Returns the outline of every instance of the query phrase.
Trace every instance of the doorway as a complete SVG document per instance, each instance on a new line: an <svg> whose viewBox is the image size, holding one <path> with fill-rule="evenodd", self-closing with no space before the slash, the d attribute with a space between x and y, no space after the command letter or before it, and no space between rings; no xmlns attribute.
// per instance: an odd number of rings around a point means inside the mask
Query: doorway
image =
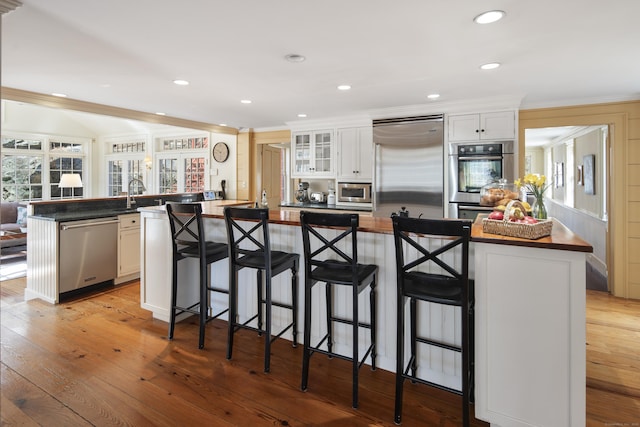
<svg viewBox="0 0 640 427"><path fill-rule="evenodd" d="M593 246L593 253L587 256L587 289L610 291L607 278L609 274L609 244L610 240L608 219L609 205L609 158L611 135L609 125L566 126L543 128L525 128L525 145L524 162L521 168L524 174L531 173L545 175L552 184L545 194L547 199L550 216L557 219Z"/></svg>
<svg viewBox="0 0 640 427"><path fill-rule="evenodd" d="M284 199L285 181L286 175L284 169L285 164L283 155L285 151L281 148L268 144L261 144L261 169L260 180L261 184L260 193L266 190L268 204L270 208L275 208L279 206Z"/></svg>

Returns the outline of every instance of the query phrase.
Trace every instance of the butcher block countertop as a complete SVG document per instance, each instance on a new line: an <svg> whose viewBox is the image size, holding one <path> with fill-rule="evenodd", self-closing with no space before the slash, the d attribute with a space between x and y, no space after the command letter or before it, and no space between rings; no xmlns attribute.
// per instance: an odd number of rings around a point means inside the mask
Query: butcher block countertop
<svg viewBox="0 0 640 427"><path fill-rule="evenodd" d="M480 214L473 223L471 240L472 242L519 246L593 253L593 247L558 221L553 219L552 235L533 240L485 233L482 230L482 219L486 218L487 214ZM392 219L367 216L360 216L358 231L386 234L393 234ZM269 221L273 223L296 226L300 225L299 210L289 210L271 209L269 215ZM249 203L245 201L224 200L224 201L202 202L203 208L203 216L210 218L223 218L223 210L225 205L239 205ZM140 210L154 210L158 207L140 208Z"/></svg>
<svg viewBox="0 0 640 427"><path fill-rule="evenodd" d="M592 246L570 230L564 224L552 218L553 224L551 235L534 240L491 234L483 232L482 219L487 217L486 213L477 216L472 227L472 241L474 242L498 244L541 248L585 252L590 253L594 251Z"/></svg>

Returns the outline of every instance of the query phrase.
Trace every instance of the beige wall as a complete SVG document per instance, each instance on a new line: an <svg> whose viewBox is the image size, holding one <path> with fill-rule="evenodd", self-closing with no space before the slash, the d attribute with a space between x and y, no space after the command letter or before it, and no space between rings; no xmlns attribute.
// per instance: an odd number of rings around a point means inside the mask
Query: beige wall
<svg viewBox="0 0 640 427"><path fill-rule="evenodd" d="M519 141L523 146L525 139L525 129L564 126L609 125L611 130L611 178L609 182L609 230L607 263L609 271L610 286L614 295L622 297L640 299L640 100L625 102L529 110L520 110L519 115ZM523 165L525 149L522 145L520 149L521 156L519 164Z"/></svg>
<svg viewBox="0 0 640 427"><path fill-rule="evenodd" d="M584 167L584 155L595 155L594 186L594 190L595 194L587 194L585 191L585 185L575 185L575 207L595 215L601 218L604 212L604 206L602 206L602 202L603 186L605 182L602 169L601 171L603 147L604 142L601 130L596 130L575 139L574 150L575 148L575 161L576 165Z"/></svg>

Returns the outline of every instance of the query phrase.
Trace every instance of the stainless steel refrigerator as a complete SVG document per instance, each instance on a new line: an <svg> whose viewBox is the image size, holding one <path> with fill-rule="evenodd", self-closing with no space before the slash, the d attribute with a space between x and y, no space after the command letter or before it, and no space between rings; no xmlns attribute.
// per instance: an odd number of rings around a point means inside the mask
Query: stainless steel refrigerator
<svg viewBox="0 0 640 427"><path fill-rule="evenodd" d="M444 128L442 115L416 117L378 120L373 120L373 139L375 152L373 215L377 217L387 217L405 207L410 217L435 218L444 218Z"/></svg>

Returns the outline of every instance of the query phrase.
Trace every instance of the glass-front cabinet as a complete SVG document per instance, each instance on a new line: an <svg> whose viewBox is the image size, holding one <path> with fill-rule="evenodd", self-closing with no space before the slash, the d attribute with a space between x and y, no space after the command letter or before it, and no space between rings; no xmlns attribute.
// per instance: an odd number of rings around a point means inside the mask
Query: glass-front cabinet
<svg viewBox="0 0 640 427"><path fill-rule="evenodd" d="M329 130L313 131L297 132L293 134L292 143L292 177L332 177L334 173L333 161L332 157L333 151L333 131Z"/></svg>

